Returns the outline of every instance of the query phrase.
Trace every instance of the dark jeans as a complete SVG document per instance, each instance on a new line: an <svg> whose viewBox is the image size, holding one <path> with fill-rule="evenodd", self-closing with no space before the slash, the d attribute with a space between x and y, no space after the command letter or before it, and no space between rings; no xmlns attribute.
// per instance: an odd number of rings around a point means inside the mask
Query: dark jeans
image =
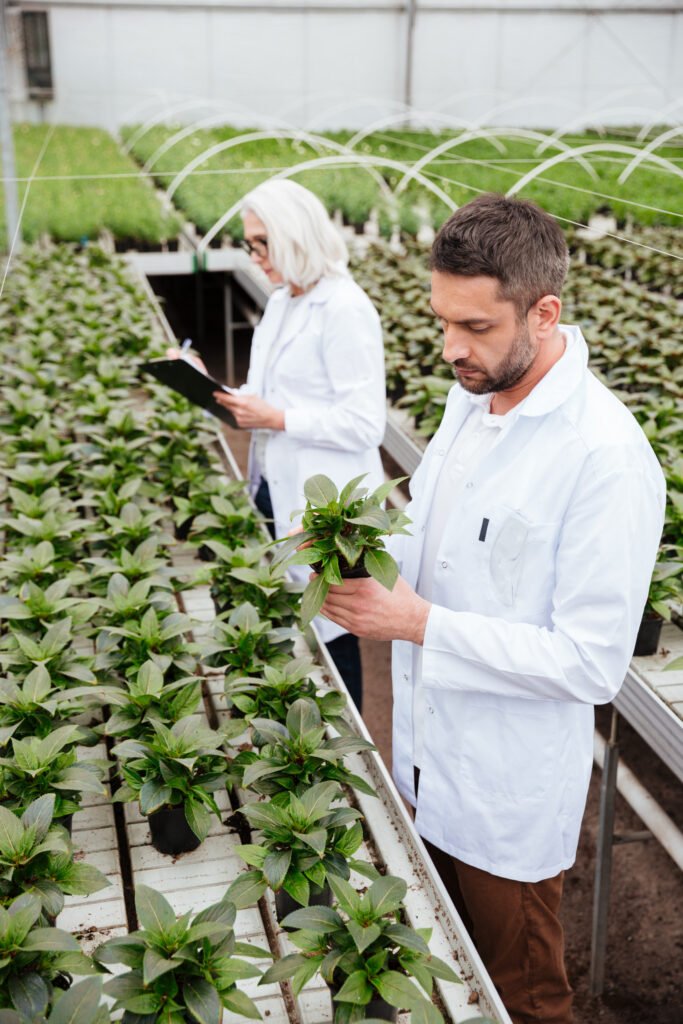
<svg viewBox="0 0 683 1024"><path fill-rule="evenodd" d="M362 670L358 638L352 634L346 633L329 642L326 646L335 665L346 685L350 695L360 712L362 708ZM274 526L272 522L273 516L272 502L267 481L262 477L254 499L257 508L267 520L272 520L266 524L271 534L275 538Z"/></svg>

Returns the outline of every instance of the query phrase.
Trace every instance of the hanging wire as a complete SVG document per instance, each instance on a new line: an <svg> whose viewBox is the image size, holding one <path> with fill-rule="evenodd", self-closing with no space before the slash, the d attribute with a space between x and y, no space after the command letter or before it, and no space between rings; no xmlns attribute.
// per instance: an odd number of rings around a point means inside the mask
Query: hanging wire
<svg viewBox="0 0 683 1024"><path fill-rule="evenodd" d="M19 213L18 220L3 273L3 277L0 286L0 298L2 298L7 277L17 243L20 233L21 225L30 190L38 169L56 128L54 123L49 129L44 140L27 183Z"/></svg>

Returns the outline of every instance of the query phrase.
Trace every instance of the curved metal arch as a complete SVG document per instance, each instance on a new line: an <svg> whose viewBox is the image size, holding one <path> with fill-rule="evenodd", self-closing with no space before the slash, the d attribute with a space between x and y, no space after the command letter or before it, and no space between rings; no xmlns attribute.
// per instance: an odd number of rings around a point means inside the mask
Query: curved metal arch
<svg viewBox="0 0 683 1024"><path fill-rule="evenodd" d="M375 165L397 170L407 170L407 165L401 162L385 158L365 156L352 152L344 155L325 157L303 162L289 168L285 168L280 172L272 176L269 180L275 180L292 176L303 171L348 164L363 166L371 163ZM208 246L213 239L239 210L242 200L237 200L215 223L203 237L198 246L198 253L202 253ZM452 212L458 208L458 204L440 188L424 176L420 175L416 179L443 202ZM395 194L391 192L391 197L395 199Z"/></svg>
<svg viewBox="0 0 683 1024"><path fill-rule="evenodd" d="M299 131L291 132L283 130L272 130L249 133L218 143L204 151L186 165L175 177L167 189L168 198L172 199L175 192L185 179L189 175L200 165L217 154L251 141L257 141L278 138L295 138L299 141L308 141L309 133ZM367 170L380 189L389 203L393 202L393 194L384 179L372 166L368 166ZM318 136L311 135L310 137L343 155L347 158L354 155L347 147L328 139Z"/></svg>
<svg viewBox="0 0 683 1024"><path fill-rule="evenodd" d="M357 144L376 131L386 127L390 127L395 124L399 124L406 120L411 120L415 117L425 115L452 127L470 130L476 130L478 126L469 121L449 115L436 114L429 112L411 110L410 112L386 116L360 130L348 140L347 145L350 149L354 149ZM490 142L501 153L507 152L506 147L496 139Z"/></svg>
<svg viewBox="0 0 683 1024"><path fill-rule="evenodd" d="M152 128L174 116L199 107L222 110L225 116L226 110L225 105L208 99L196 99L185 100L167 108L161 113L157 112L141 125L124 146L124 152L130 153L134 145ZM243 110L247 109L241 105Z"/></svg>
<svg viewBox="0 0 683 1024"><path fill-rule="evenodd" d="M218 113L197 120L179 130L163 142L144 164L143 170L150 172L155 163L167 152L177 144L197 131L226 124L225 113ZM295 133L301 131L294 126L279 118L271 118L270 122L274 129L288 130ZM311 143L316 150L318 147Z"/></svg>
<svg viewBox="0 0 683 1024"><path fill-rule="evenodd" d="M661 118L662 123L665 123L665 118L673 111L683 106L683 97L680 97L673 101L665 107L659 112L658 117L644 124L636 136L637 141L643 141L649 132Z"/></svg>
<svg viewBox="0 0 683 1024"><path fill-rule="evenodd" d="M652 114L652 109L639 106L604 107L604 103L601 107L580 115L567 122L549 136L547 141L537 147L535 155L541 155L551 144L560 139L566 134L578 129L583 125L589 124L591 119L603 115L625 115L634 116L638 119L643 113ZM592 125L592 130L604 135L610 130L603 124Z"/></svg>
<svg viewBox="0 0 683 1024"><path fill-rule="evenodd" d="M562 152L551 157L528 172L511 187L505 195L510 196L514 195L521 191L527 184L546 171L569 158L570 154ZM583 155L589 153L612 152L635 156L643 151L634 147L623 144L606 142L590 144L576 149L575 153ZM678 176L683 178L683 171L671 162L652 153L648 153L646 158Z"/></svg>
<svg viewBox="0 0 683 1024"><path fill-rule="evenodd" d="M488 135L500 135L534 141L545 138L544 134L527 129L495 128L488 129L478 129L468 132L454 139L448 140L436 147L415 163L397 186L395 192L397 196L404 190L417 173L439 156L446 152L474 139L484 138ZM565 153L568 158L573 156L577 161L590 175L596 181L597 175L592 166L579 155L579 151L558 140L554 145Z"/></svg>
<svg viewBox="0 0 683 1024"><path fill-rule="evenodd" d="M665 143L669 139L679 135L683 135L683 125L671 128L662 133L653 140L634 157L621 174L618 179L618 184L623 184L644 159L651 153Z"/></svg>

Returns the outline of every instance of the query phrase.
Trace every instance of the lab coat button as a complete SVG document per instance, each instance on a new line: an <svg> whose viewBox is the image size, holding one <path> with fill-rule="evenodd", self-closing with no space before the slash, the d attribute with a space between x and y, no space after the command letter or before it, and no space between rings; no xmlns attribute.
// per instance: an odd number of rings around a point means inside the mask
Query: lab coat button
<svg viewBox="0 0 683 1024"><path fill-rule="evenodd" d="M473 483L470 481L468 481L465 486L466 486L467 489L471 489L473 487Z"/></svg>
<svg viewBox="0 0 683 1024"><path fill-rule="evenodd" d="M424 533L426 528L425 525L422 525L421 528L420 527L422 533Z"/></svg>
<svg viewBox="0 0 683 1024"><path fill-rule="evenodd" d="M445 454L445 449L442 448L438 450L437 454L440 456L444 456Z"/></svg>
<svg viewBox="0 0 683 1024"><path fill-rule="evenodd" d="M444 570L445 569L449 566L448 565L447 561L442 561L441 566Z"/></svg>
<svg viewBox="0 0 683 1024"><path fill-rule="evenodd" d="M428 706L427 711L428 709L428 713L433 715L434 713L434 709L432 706Z"/></svg>

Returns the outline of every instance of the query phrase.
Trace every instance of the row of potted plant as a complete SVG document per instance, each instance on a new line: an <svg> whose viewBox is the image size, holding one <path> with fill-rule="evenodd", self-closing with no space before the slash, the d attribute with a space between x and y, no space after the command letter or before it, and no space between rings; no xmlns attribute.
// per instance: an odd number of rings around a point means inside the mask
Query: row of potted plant
<svg viewBox="0 0 683 1024"><path fill-rule="evenodd" d="M7 681L2 740L13 749L1 776L19 799L22 766L49 755L50 766L37 774L58 792L37 797L54 805L73 782L102 785L103 765L75 764L75 745L109 735L125 781L115 798L136 800L152 816L163 807L180 806L198 839L208 830L215 792L229 781L272 795L270 802L254 805L286 816L280 824L292 834L307 790L316 796L304 836L286 864L276 831L263 836L259 888L269 883L304 905L320 880L349 876L348 860L363 841L357 811L337 804L340 783L364 785L343 767L344 754L365 744L349 736L326 738L324 720L340 726L343 701L339 694L316 692L308 665L288 657L293 635L289 625L275 626L247 601L221 612L211 642L187 645L191 621L176 609L173 594L187 584L167 555L172 541L158 501L175 490L177 514L192 540L220 557L202 571L202 579L221 580L227 605L233 579L240 598L248 592L272 603L260 609L272 615L275 602L281 623L293 619L297 603L283 582L281 569L263 568L249 547L261 549L252 512L235 512L243 496L219 483L210 509L186 505L192 484L184 480L185 494L178 495L181 463L191 464L198 505L203 499L197 465L208 475L218 468L199 449L190 452L168 421L186 418L188 411L166 400L162 417L131 407L128 382L117 368L110 348L103 371L109 387L97 387L97 376L89 381L90 403L85 400L83 381L92 371L78 344L70 371L79 415L73 415L55 381L47 378L35 344L30 358L21 358L20 380L7 424L12 441L3 455L5 526L8 559L4 570L9 596L0 644ZM195 659L198 655L226 669L226 686L237 720L220 730L209 730L191 718L201 697ZM230 759L224 742L250 722L257 749ZM50 847L39 854L62 857L66 873L72 864L61 829L47 828ZM53 411L63 423L56 442L42 427L40 418ZM252 872L235 883L235 895L257 897ZM78 799L64 800L58 807L62 819L78 807ZM3 801L1 809L16 822L18 809ZM111 709L106 723L93 720L100 707ZM150 1001L126 1008L126 1013L139 1013ZM197 1004L183 1008L197 1020ZM233 564L236 547L244 564ZM94 655L84 651L94 637Z"/></svg>

